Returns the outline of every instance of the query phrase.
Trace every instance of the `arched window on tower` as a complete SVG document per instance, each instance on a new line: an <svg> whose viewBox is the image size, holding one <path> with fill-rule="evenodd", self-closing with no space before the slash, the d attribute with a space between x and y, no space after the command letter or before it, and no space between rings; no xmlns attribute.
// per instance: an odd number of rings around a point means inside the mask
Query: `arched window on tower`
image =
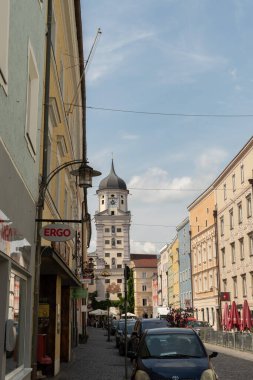
<svg viewBox="0 0 253 380"><path fill-rule="evenodd" d="M115 226L111 226L111 232L114 233L115 233Z"/></svg>
<svg viewBox="0 0 253 380"><path fill-rule="evenodd" d="M112 238L111 242L112 246L115 246L115 238Z"/></svg>
<svg viewBox="0 0 253 380"><path fill-rule="evenodd" d="M113 257L111 260L111 266L112 268L116 268L116 259Z"/></svg>

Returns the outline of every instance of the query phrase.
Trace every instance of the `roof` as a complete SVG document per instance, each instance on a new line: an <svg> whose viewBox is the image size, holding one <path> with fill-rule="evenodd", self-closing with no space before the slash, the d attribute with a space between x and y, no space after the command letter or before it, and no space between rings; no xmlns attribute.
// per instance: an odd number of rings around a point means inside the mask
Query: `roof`
<svg viewBox="0 0 253 380"><path fill-rule="evenodd" d="M136 259L132 259L132 260L134 263L134 267L137 268L157 268L157 259L156 257L154 258L150 258Z"/></svg>
<svg viewBox="0 0 253 380"><path fill-rule="evenodd" d="M113 161L112 159L111 169L109 175L103 179L101 181L99 185L99 190L110 189L114 189L127 190L127 187L125 181L119 177L117 175L115 172Z"/></svg>

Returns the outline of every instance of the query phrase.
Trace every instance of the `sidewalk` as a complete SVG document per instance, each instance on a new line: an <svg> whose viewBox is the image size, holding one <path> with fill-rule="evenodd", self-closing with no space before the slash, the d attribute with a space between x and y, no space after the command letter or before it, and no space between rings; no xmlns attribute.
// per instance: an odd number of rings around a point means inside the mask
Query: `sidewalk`
<svg viewBox="0 0 253 380"><path fill-rule="evenodd" d="M215 351L220 353L238 358L245 359L243 360L253 361L253 353L232 349L218 345L211 344L203 342L205 346L208 351Z"/></svg>
<svg viewBox="0 0 253 380"><path fill-rule="evenodd" d="M125 358L118 354L118 349L115 348L115 338L111 336L111 342L107 342L106 330L98 328L87 327L87 334L90 335L86 344L81 344L73 350L73 354L72 361L68 363L61 363L61 370L58 375L47 379L62 380L121 380L125 379ZM130 378L131 366L128 358L127 360L128 368L128 378Z"/></svg>

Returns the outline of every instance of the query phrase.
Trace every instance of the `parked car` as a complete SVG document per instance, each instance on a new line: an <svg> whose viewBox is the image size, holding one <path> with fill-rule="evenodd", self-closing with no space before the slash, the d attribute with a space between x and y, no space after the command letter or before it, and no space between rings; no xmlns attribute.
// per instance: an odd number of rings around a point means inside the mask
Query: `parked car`
<svg viewBox="0 0 253 380"><path fill-rule="evenodd" d="M125 324L124 324L122 332L122 335L120 335L119 340L118 349L119 347L119 354L123 356L125 353L125 336L127 340L127 352L128 350L128 346L130 341L131 335L132 332L135 324L135 320L133 319L130 320L127 320L127 334L125 334Z"/></svg>
<svg viewBox="0 0 253 380"><path fill-rule="evenodd" d="M113 337L115 335L117 326L118 324L118 320L116 319L112 319L110 327L110 333Z"/></svg>
<svg viewBox="0 0 253 380"><path fill-rule="evenodd" d="M214 331L213 327L207 322L205 321L199 321L195 320L197 321L188 321L186 326L187 328L191 328L195 330L198 334L199 336L201 331L201 330L205 330Z"/></svg>
<svg viewBox="0 0 253 380"><path fill-rule="evenodd" d="M118 323L116 327L115 336L116 348L118 348L119 347L120 337L123 333L123 329L125 324L125 319L121 319L117 321L119 322Z"/></svg>
<svg viewBox="0 0 253 380"><path fill-rule="evenodd" d="M142 335L146 329L151 329L161 327L169 327L171 326L169 322L165 319L153 318L140 318L136 320L131 336L129 343L129 349L133 351L136 351L140 340L142 336Z"/></svg>
<svg viewBox="0 0 253 380"><path fill-rule="evenodd" d="M201 340L196 332L192 329L178 328L155 328L144 332L139 344L137 351L128 351L128 357L134 360L133 373L132 371L131 380L142 379L150 380L163 379L180 379L209 380L216 380L218 378L210 359L217 356L217 352L208 355L206 350Z"/></svg>

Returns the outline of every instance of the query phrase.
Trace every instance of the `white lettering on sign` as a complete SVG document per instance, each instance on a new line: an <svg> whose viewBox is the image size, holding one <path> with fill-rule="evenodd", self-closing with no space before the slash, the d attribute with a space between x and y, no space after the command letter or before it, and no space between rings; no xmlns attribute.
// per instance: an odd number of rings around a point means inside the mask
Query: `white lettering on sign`
<svg viewBox="0 0 253 380"><path fill-rule="evenodd" d="M71 227L65 224L50 224L45 226L40 230L40 234L42 238L46 239L46 240L59 242L60 241L65 241L70 240L74 238L75 232Z"/></svg>

